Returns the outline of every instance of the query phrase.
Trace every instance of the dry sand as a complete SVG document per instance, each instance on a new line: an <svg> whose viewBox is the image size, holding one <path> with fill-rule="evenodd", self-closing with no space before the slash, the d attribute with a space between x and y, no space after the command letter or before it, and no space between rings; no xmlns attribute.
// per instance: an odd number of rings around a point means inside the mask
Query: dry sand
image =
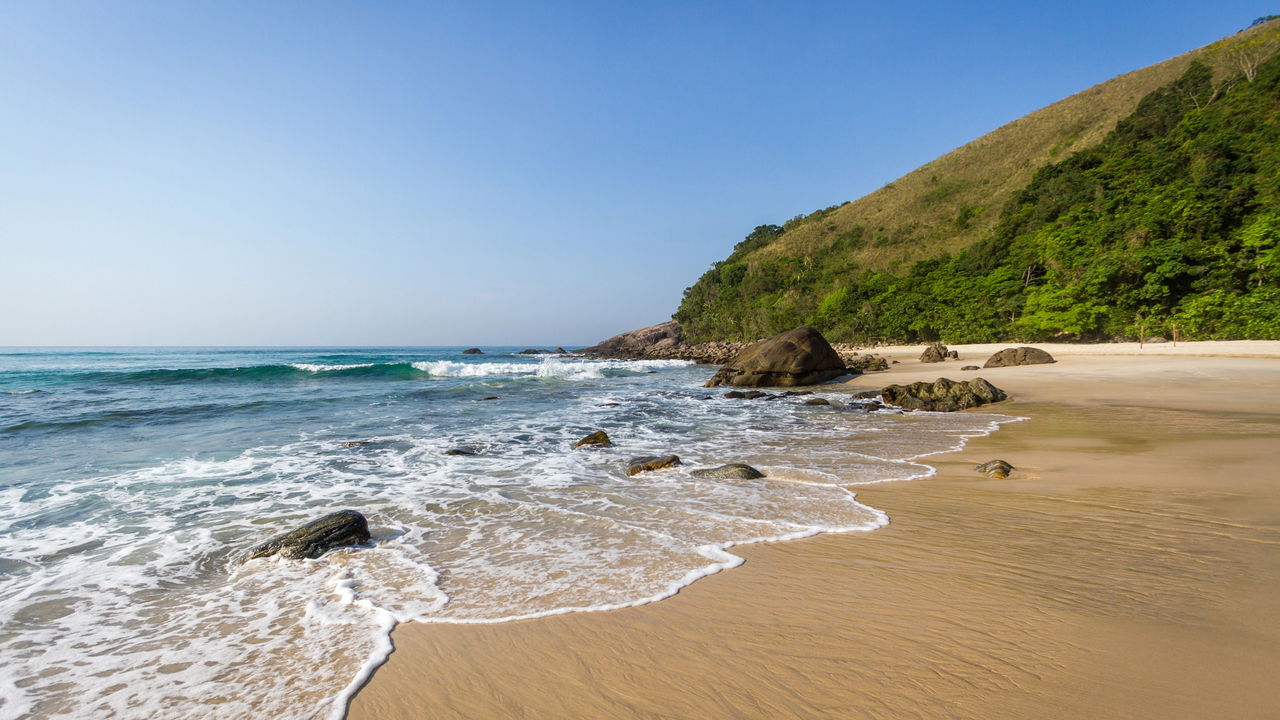
<svg viewBox="0 0 1280 720"><path fill-rule="evenodd" d="M351 718L1135 718L1280 718L1280 360L1280 343L1183 343L1164 346L1044 346L1061 360L1053 365L960 372L1001 346L958 346L962 359L932 366L916 362L921 347L876 349L901 363L847 384L854 390L939 377L984 376L1013 396L997 410L1030 418L928 461L940 470L934 478L862 487L859 500L889 512L893 524L878 531L736 548L748 563L693 584L672 599L639 608L494 625L402 625L393 636L398 650L351 705ZM1018 467L1008 479L994 481L972 471L972 465L999 456Z"/></svg>

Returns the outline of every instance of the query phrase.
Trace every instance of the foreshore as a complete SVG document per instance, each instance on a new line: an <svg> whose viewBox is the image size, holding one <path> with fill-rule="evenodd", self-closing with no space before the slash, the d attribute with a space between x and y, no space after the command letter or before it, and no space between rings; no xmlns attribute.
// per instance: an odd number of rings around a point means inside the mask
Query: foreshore
<svg viewBox="0 0 1280 720"><path fill-rule="evenodd" d="M1059 360L1053 364L961 372L1003 346L953 346L961 360L921 365L920 346L868 349L898 363L838 386L853 393L893 382L981 376L1010 393L1011 400L979 410L1026 417L955 451L923 460L939 470L933 478L858 487L859 501L888 512L892 524L877 531L733 548L747 563L692 584L670 599L636 608L489 625L403 624L392 634L397 650L351 704L350 718L1005 718L1275 718L1280 712L1280 458L1280 342L1042 346ZM1007 479L990 479L973 471L974 464L1001 457L1017 468Z"/></svg>

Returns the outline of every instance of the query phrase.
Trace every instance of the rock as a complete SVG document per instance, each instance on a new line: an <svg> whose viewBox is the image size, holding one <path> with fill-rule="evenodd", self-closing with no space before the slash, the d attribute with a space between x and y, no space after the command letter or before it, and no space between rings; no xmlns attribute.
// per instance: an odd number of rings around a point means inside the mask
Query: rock
<svg viewBox="0 0 1280 720"><path fill-rule="evenodd" d="M910 385L888 385L879 392L886 403L910 410L920 410L946 412L975 407L1006 399L1007 395L984 379L978 378L964 382L957 382L942 377L932 383L924 382L917 382Z"/></svg>
<svg viewBox="0 0 1280 720"><path fill-rule="evenodd" d="M760 391L729 391L722 396L731 399L744 399L751 400L764 398L769 399L776 396Z"/></svg>
<svg viewBox="0 0 1280 720"><path fill-rule="evenodd" d="M805 396L814 394L813 391L806 390L802 391L785 391L779 394L779 397L790 397Z"/></svg>
<svg viewBox="0 0 1280 720"><path fill-rule="evenodd" d="M847 366L847 370L852 373L862 373L866 372L887 370L889 363L885 358L874 355L863 355L850 359L846 359Z"/></svg>
<svg viewBox="0 0 1280 720"><path fill-rule="evenodd" d="M828 406L831 404L828 400L821 398L814 398L806 400L801 404L808 406Z"/></svg>
<svg viewBox="0 0 1280 720"><path fill-rule="evenodd" d="M818 331L810 327L802 326L749 346L723 367L706 383L707 388L722 385L753 386L796 386L811 385L838 377L846 373L844 362Z"/></svg>
<svg viewBox="0 0 1280 720"><path fill-rule="evenodd" d="M731 463L719 467L695 470L691 472L692 476L703 479L756 479L765 477L765 474L749 465L738 463Z"/></svg>
<svg viewBox="0 0 1280 720"><path fill-rule="evenodd" d="M899 364L900 362L901 361L895 360L893 360L891 364Z"/></svg>
<svg viewBox="0 0 1280 720"><path fill-rule="evenodd" d="M558 347L553 351L556 355L557 354L563 355L568 353L569 352L562 347Z"/></svg>
<svg viewBox="0 0 1280 720"><path fill-rule="evenodd" d="M1054 358L1048 353L1037 348L1025 347L1007 348L996 353L987 360L983 367L992 368L1025 365L1055 363Z"/></svg>
<svg viewBox="0 0 1280 720"><path fill-rule="evenodd" d="M977 471L985 474L989 477L996 479L1005 479L1014 468L1014 467L1005 461L997 459L979 465L974 468Z"/></svg>
<svg viewBox="0 0 1280 720"><path fill-rule="evenodd" d="M520 351L516 354L528 355L541 354L547 354L548 352L547 350L529 348Z"/></svg>
<svg viewBox="0 0 1280 720"><path fill-rule="evenodd" d="M921 363L931 363L942 362L946 359L948 351L945 345L938 343L934 343L926 348L921 355L919 359Z"/></svg>
<svg viewBox="0 0 1280 720"><path fill-rule="evenodd" d="M666 456L646 456L631 458L627 464L626 475L633 476L643 472L649 472L681 465L679 457L675 455L670 455Z"/></svg>
<svg viewBox="0 0 1280 720"><path fill-rule="evenodd" d="M477 355L484 354L482 350L478 348L470 348L462 351L462 354L471 355Z"/></svg>
<svg viewBox="0 0 1280 720"><path fill-rule="evenodd" d="M672 349L682 344L680 324L673 320L652 326L631 331L614 336L594 346L585 349L579 352L600 357L620 359L644 359L650 357L651 352Z"/></svg>
<svg viewBox="0 0 1280 720"><path fill-rule="evenodd" d="M372 441L349 441L341 443L341 447L347 448L364 446L372 444Z"/></svg>
<svg viewBox="0 0 1280 720"><path fill-rule="evenodd" d="M332 548L364 544L371 540L366 519L361 513L353 510L342 510L320 518L289 532L274 537L250 550L244 560L266 557L279 554L288 559L316 559Z"/></svg>
<svg viewBox="0 0 1280 720"><path fill-rule="evenodd" d="M954 359L958 360L959 358L958 351L952 350L948 350L946 353L946 359Z"/></svg>
<svg viewBox="0 0 1280 720"><path fill-rule="evenodd" d="M447 456L475 456L479 454L478 452L461 448L454 448L448 450L443 453Z"/></svg>
<svg viewBox="0 0 1280 720"><path fill-rule="evenodd" d="M975 371L981 369L975 365L968 365L960 368L963 371Z"/></svg>
<svg viewBox="0 0 1280 720"><path fill-rule="evenodd" d="M480 398L479 401L490 401L499 399L499 397L497 396L485 396L487 397Z"/></svg>
<svg viewBox="0 0 1280 720"><path fill-rule="evenodd" d="M608 435L603 431L596 431L581 439L572 446L572 450L582 447L611 447L612 443Z"/></svg>
<svg viewBox="0 0 1280 720"><path fill-rule="evenodd" d="M603 403L599 406L602 407L617 407L621 405L620 403L614 402L609 402L607 403Z"/></svg>

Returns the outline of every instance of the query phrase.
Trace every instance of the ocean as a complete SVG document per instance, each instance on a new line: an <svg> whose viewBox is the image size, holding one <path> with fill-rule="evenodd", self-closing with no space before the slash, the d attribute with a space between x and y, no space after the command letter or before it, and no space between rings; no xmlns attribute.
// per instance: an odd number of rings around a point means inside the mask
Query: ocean
<svg viewBox="0 0 1280 720"><path fill-rule="evenodd" d="M743 401L701 386L713 370L682 361L604 361L486 346L482 355L430 348L0 348L0 718L342 718L351 697L391 652L390 633L398 623L491 623L570 612L615 609L664 599L699 578L738 565L733 545L880 528L891 519L855 498L857 485L924 477L935 472L921 459L997 429L1005 415L875 412L828 386L810 388L833 406L804 406L805 396ZM242 559L248 548L337 509L362 511L375 538L368 546L334 550L315 560ZM746 462L767 474L758 480L699 480L690 469ZM627 477L628 457L678 454L682 467ZM573 442L600 429L615 443L611 448L571 450Z"/></svg>

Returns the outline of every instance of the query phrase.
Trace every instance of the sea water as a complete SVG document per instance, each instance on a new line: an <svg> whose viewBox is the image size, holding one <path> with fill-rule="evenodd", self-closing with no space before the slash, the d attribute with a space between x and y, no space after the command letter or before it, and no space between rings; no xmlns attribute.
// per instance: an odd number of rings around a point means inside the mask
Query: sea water
<svg viewBox="0 0 1280 720"><path fill-rule="evenodd" d="M353 694L391 651L390 631L400 622L487 623L569 612L622 608L668 597L696 579L738 564L732 545L874 529L889 522L884 512L857 502L852 488L860 484L917 478L934 472L919 459L996 429L1002 415L873 412L832 388L813 388L835 406L806 406L803 397L744 401L701 386L712 370L681 361L603 361L486 347L484 355L464 355L460 348L286 349L166 348L0 349L0 718L342 718ZM367 515L374 539L368 546L334 550L315 560L242 559L254 544L330 512L349 507ZM748 462L768 475L758 480L698 480L689 469ZM627 477L630 456L679 454L682 467ZM600 429L615 443L611 448L571 450L573 442Z"/></svg>

